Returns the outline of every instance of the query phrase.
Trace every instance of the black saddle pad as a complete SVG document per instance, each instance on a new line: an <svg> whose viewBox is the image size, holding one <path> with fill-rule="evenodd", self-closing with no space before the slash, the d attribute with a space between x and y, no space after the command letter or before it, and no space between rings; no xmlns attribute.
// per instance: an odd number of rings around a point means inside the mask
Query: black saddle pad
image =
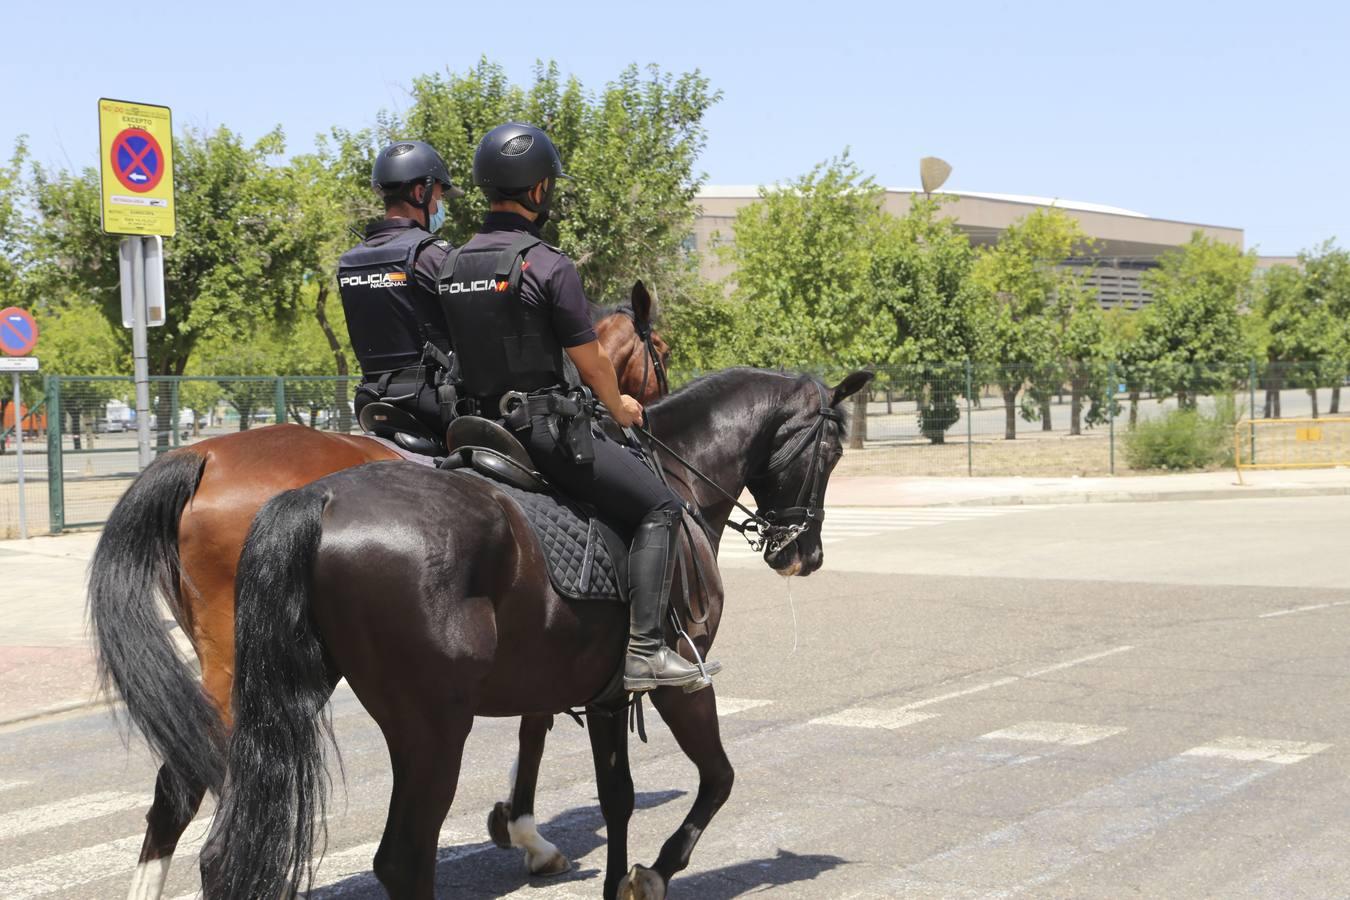
<svg viewBox="0 0 1350 900"><path fill-rule="evenodd" d="M553 586L559 594L570 599L627 602L627 541L611 526L555 492L543 493L523 490L468 469L455 469L454 472L485 480L509 496L521 507L539 539L544 550Z"/></svg>

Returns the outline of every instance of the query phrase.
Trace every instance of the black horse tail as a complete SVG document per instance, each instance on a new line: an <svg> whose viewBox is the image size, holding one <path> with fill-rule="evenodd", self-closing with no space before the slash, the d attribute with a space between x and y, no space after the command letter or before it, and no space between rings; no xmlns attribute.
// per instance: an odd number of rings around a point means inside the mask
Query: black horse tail
<svg viewBox="0 0 1350 900"><path fill-rule="evenodd" d="M202 859L202 878L207 898L272 898L291 895L312 881L316 831L321 830L328 784L324 756L324 733L331 735L331 721L322 714L334 684L324 649L311 618L312 569L322 535L322 512L330 496L326 489L312 485L280 494L260 509L245 543L236 578L236 670L234 686L234 729L229 743L226 782Z"/></svg>
<svg viewBox="0 0 1350 900"><path fill-rule="evenodd" d="M219 789L224 769L224 722L188 665L180 658L164 626L157 595L174 605L179 602L180 568L177 530L182 511L197 489L206 459L187 450L163 455L142 472L113 509L95 550L89 573L88 611L95 637L99 679L103 689L114 688L124 701L130 718L166 769L168 796L176 812L190 816L197 797L191 787Z"/></svg>

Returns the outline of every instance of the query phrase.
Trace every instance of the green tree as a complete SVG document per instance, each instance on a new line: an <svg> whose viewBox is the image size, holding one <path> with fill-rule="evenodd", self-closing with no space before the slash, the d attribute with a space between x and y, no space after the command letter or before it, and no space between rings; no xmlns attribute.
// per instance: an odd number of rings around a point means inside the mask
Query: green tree
<svg viewBox="0 0 1350 900"><path fill-rule="evenodd" d="M1268 364L1267 391L1275 395L1274 417L1278 417L1278 391L1285 383L1308 390L1314 419L1319 415L1317 389L1334 378L1344 377L1334 358L1342 328L1319 293L1313 290L1311 280L1301 268L1278 264L1262 275L1258 283L1256 310L1263 325Z"/></svg>
<svg viewBox="0 0 1350 900"><path fill-rule="evenodd" d="M1048 208L1034 211L1008 227L994 245L980 249L971 276L980 295L989 327L985 349L1005 403L1005 439L1015 439L1019 393L1028 385L1035 393L1027 416L1041 418L1044 426L1049 426L1048 403L1052 388L1063 380L1059 356L1062 327L1056 322L1055 303L1062 292L1076 291L1076 276L1061 267L1065 259L1085 253L1091 245L1078 223L1060 209Z"/></svg>
<svg viewBox="0 0 1350 900"><path fill-rule="evenodd" d="M165 288L168 307L168 324L149 330L148 361L151 375L182 375L197 343L204 338L245 341L260 323L294 314L303 280L306 251L303 231L294 227L298 201L294 181L274 159L285 150L281 131L274 131L250 146L224 127L208 133L187 130L175 138L176 236L165 241ZM103 234L100 227L98 174L93 168L77 172L36 170L34 200L38 221L33 242L34 268L47 286L97 302L125 345L131 336L120 327L121 311L117 259L118 237ZM157 433L162 447L169 435L167 399L158 410Z"/></svg>
<svg viewBox="0 0 1350 900"><path fill-rule="evenodd" d="M967 362L979 353L983 332L978 299L969 277L975 256L968 240L950 217L941 216L943 200L915 195L905 217L883 217L870 244L870 259L864 303L876 308L858 314L880 326L870 331L865 349L875 362L899 365L899 387L916 398L920 432L933 443L943 443L946 431L960 419L959 399L967 389Z"/></svg>
<svg viewBox="0 0 1350 900"><path fill-rule="evenodd" d="M501 66L484 59L465 73L423 75L414 81L412 106L402 122L386 121L386 129L428 141L444 155L456 183L471 186L472 156L479 140L489 129L510 119L529 121L545 129L556 142L572 180L561 183L556 204L566 217L548 224L544 233L576 260L585 290L592 299L623 297L638 277L664 299L694 291L695 267L682 245L692 229L694 197L704 177L693 170L707 137L702 118L720 96L697 71L676 76L654 67L631 66L593 95L574 76L564 80L556 63L539 64L530 85L512 85ZM458 244L477 230L487 206L482 193L471 189L465 198L449 207L446 233Z"/></svg>
<svg viewBox="0 0 1350 900"><path fill-rule="evenodd" d="M1249 304L1255 255L1210 238L1196 230L1187 244L1160 257L1159 267L1144 274L1144 286L1154 297L1141 324L1140 341L1151 350L1150 373L1154 389L1164 396L1175 396L1183 407L1194 407L1198 395L1226 389L1242 376L1249 350L1241 318L1243 309Z"/></svg>
<svg viewBox="0 0 1350 900"><path fill-rule="evenodd" d="M877 315L877 291L869 280L873 243L886 222L880 207L881 191L844 153L787 185L761 189L760 201L740 209L733 224L734 242L719 251L737 266L731 286L733 301L741 304L739 323L745 336L743 364L788 368L855 368L888 360L895 345L894 320ZM853 446L860 446L865 437L867 391L854 398L854 414L850 434Z"/></svg>
<svg viewBox="0 0 1350 900"><path fill-rule="evenodd" d="M1111 388L1108 379L1112 358L1106 316L1101 308L1095 291L1085 287L1080 279L1070 277L1061 286L1056 299L1059 333L1057 337L1058 356L1063 362L1071 391L1070 435L1081 435L1084 418L1089 427L1105 422L1110 414L1106 397ZM1082 411L1085 397L1089 403L1086 417Z"/></svg>
<svg viewBox="0 0 1350 900"><path fill-rule="evenodd" d="M21 273L27 248L24 242L30 233L30 224L24 216L24 194L23 169L27 159L26 142L20 137L7 164L0 165L0 307L11 305L19 301Z"/></svg>
<svg viewBox="0 0 1350 900"><path fill-rule="evenodd" d="M1320 309L1325 310L1328 324L1322 366L1323 383L1329 383L1333 386L1329 414L1340 413L1341 386L1350 372L1350 250L1336 246L1333 240L1328 240L1312 251L1300 254L1300 261L1306 273L1307 288L1310 296Z"/></svg>
<svg viewBox="0 0 1350 900"><path fill-rule="evenodd" d="M72 301L57 305L50 305L39 311L40 357L45 372L61 376L102 376L123 374L130 370L131 360L121 337L93 303ZM126 400L132 387L129 382L82 381L72 384L71 389L62 394L60 406L63 422L49 422L49 427L58 427L72 436L75 450L93 446L95 428L105 415L107 401L115 399Z"/></svg>

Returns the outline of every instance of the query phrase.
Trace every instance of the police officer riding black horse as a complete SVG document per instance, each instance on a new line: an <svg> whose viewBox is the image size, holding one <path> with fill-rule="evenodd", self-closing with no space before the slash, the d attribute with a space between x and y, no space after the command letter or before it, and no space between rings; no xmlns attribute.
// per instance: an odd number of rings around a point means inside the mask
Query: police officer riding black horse
<svg viewBox="0 0 1350 900"><path fill-rule="evenodd" d="M480 142L473 161L473 181L488 196L490 210L478 234L445 256L438 287L461 377L459 389L483 417L498 418L520 439L537 469L558 488L594 506L602 517L633 533L629 562L631 625L623 688L636 692L668 686L698 687L708 684L703 672L664 644L664 624L677 554L683 503L646 464L627 448L592 431L583 394L567 383L564 359L571 359L582 382L622 428L642 423L643 409L637 400L620 392L612 364L599 345L576 267L564 253L543 241L540 229L548 221L559 180L566 177L557 149L544 131L527 124L509 123L491 130ZM720 667L707 663L708 675Z"/></svg>
<svg viewBox="0 0 1350 900"><path fill-rule="evenodd" d="M357 416L372 400L388 400L411 414L431 433L441 434L451 413L440 405L445 402L451 344L437 295L437 276L451 246L435 235L446 219L446 200L463 196L463 191L452 184L446 163L430 145L419 141L400 141L380 151L372 172L372 185L384 196L385 218L368 226L363 242L343 255L339 263L339 285L350 338L362 370L363 382L357 391L354 407Z"/></svg>

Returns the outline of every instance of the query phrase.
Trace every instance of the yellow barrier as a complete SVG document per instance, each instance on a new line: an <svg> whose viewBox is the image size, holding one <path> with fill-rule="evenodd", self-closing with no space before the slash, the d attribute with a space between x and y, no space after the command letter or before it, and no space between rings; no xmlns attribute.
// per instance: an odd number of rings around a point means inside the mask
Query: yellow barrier
<svg viewBox="0 0 1350 900"><path fill-rule="evenodd" d="M1240 483L1244 469L1288 469L1350 466L1350 417L1328 418L1255 419L1239 422L1234 427L1234 461Z"/></svg>

